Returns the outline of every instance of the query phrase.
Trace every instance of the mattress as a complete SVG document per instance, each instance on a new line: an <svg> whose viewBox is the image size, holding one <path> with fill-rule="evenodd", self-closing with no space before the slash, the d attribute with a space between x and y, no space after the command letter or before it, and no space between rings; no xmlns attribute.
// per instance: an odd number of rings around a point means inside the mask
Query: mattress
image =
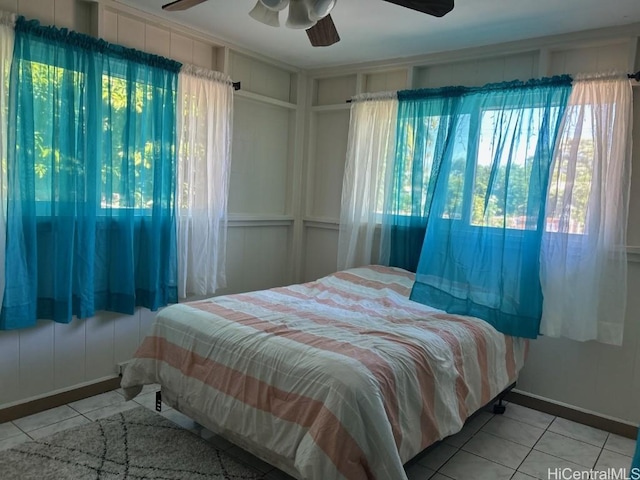
<svg viewBox="0 0 640 480"><path fill-rule="evenodd" d="M371 266L341 271L310 283L175 305L160 311L148 335L125 370L122 383L127 399L135 396L144 384L159 383L170 393L170 404L300 479L398 480L407 478L402 465L433 442L460 431L465 419L515 381L526 357L528 341L501 334L486 322L474 318L449 314L408 300L414 275L398 268Z"/></svg>

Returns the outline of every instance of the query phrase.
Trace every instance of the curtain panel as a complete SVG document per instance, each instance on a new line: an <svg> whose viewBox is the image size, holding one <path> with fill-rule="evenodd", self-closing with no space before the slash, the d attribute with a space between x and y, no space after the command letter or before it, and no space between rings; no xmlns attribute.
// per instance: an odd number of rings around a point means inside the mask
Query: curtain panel
<svg viewBox="0 0 640 480"><path fill-rule="evenodd" d="M227 204L230 172L232 128L233 90L231 79L222 73L209 71L192 66L182 66L179 76L177 123L178 137L177 201L178 221L178 297L211 295L219 288L226 286L225 264L226 254Z"/></svg>
<svg viewBox="0 0 640 480"><path fill-rule="evenodd" d="M537 338L542 310L542 294L539 277L539 257L545 217L545 201L556 137L571 89L571 78L567 76L547 79L489 85L481 88L461 88L451 95L451 102L458 106L443 112L452 125L444 142L445 147L433 166L431 176L435 178L422 249L410 299L453 313L469 315L484 319L502 333L520 337ZM426 91L426 98L430 99L432 92ZM411 92L411 97L422 94ZM401 111L403 102L399 95Z"/></svg>
<svg viewBox="0 0 640 480"><path fill-rule="evenodd" d="M68 323L74 314L82 318L92 317L97 309L132 314L136 306L145 306L153 310L177 300L175 215L176 123L177 62L115 45L67 30L40 26L37 22L18 17L15 28L15 43L10 82L9 124L7 161L8 181L7 256L5 275L12 280L6 287L0 323L0 329L20 328L35 324L37 317Z"/></svg>
<svg viewBox="0 0 640 480"><path fill-rule="evenodd" d="M396 127L396 147L392 164L391 181L387 184L382 221L382 249L389 254L382 260L390 265L416 272L422 249L427 223L433 200L433 195L442 167L451 162L442 162L445 156L450 157L457 153L456 141L460 144L464 142L460 137L462 130L458 130L461 119L460 110L461 105L460 96L466 89L455 87L440 89L398 92L399 103Z"/></svg>
<svg viewBox="0 0 640 480"><path fill-rule="evenodd" d="M622 345L627 292L627 266L626 243L631 171L631 160L633 118L633 91L626 74L606 74L598 76L578 76L575 80L561 127L555 153L546 207L547 225L543 238L541 254L541 280L544 299L541 333L555 337L562 336L580 341L593 340L616 345Z"/></svg>
<svg viewBox="0 0 640 480"><path fill-rule="evenodd" d="M373 95L365 94L352 98L348 143L341 203L341 212L338 247L338 270L371 264L375 262L388 263L389 250L381 251L381 239L376 237L377 226L384 202L384 186L389 180L391 162L387 162L395 148L395 134L397 111L397 96L394 92Z"/></svg>

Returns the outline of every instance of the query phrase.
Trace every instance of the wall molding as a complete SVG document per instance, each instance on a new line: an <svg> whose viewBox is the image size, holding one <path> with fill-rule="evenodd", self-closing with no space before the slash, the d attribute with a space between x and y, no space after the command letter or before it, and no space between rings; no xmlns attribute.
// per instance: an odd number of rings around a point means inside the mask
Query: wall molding
<svg viewBox="0 0 640 480"><path fill-rule="evenodd" d="M286 215L258 216L254 215L232 214L228 216L227 225L229 228L240 227L261 227L284 226L292 226L294 222L294 217Z"/></svg>
<svg viewBox="0 0 640 480"><path fill-rule="evenodd" d="M636 263L640 263L640 246L627 246L626 251L627 249L627 261L630 262Z"/></svg>
<svg viewBox="0 0 640 480"><path fill-rule="evenodd" d="M239 90L234 93L236 97L245 99L287 109L291 110L295 110L299 107L294 103L287 102L273 98L263 95L244 90Z"/></svg>
<svg viewBox="0 0 640 480"><path fill-rule="evenodd" d="M305 228L329 229L330 230L339 230L340 225L339 220L335 219L325 218L317 217L319 218L307 217L303 221Z"/></svg>

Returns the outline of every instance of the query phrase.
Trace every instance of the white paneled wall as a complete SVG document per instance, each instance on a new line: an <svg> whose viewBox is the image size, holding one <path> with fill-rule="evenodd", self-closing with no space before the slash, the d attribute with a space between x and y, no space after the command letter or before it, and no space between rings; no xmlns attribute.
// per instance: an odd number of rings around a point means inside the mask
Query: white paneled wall
<svg viewBox="0 0 640 480"><path fill-rule="evenodd" d="M140 308L134 316L106 313L102 313L93 318L84 320L75 320L69 324L61 324L48 321L42 321L32 328L18 331L0 332L0 407L16 402L111 377L117 372L116 364L129 359L149 326L153 313Z"/></svg>
<svg viewBox="0 0 640 480"><path fill-rule="evenodd" d="M416 68L414 79L414 88L428 88L453 85L474 86L497 82L519 79L526 80L538 76L538 52L528 52L520 54L458 62Z"/></svg>
<svg viewBox="0 0 640 480"><path fill-rule="evenodd" d="M298 209L292 205L295 136L302 136L302 125L296 124L297 109L298 71L217 45L200 35L112 2L93 4L78 0L0 0L0 9L15 12L51 24L102 37L109 41L206 68L223 70L242 83L243 90L235 98L233 156L230 189L230 218L228 234L228 286L219 293L231 293L279 286L293 281L292 233ZM117 364L130 358L149 328L155 313L139 308L133 316L103 313L91 319L75 320L68 325L42 321L34 328L12 332L0 332L0 408L112 377L117 373Z"/></svg>
<svg viewBox="0 0 640 480"><path fill-rule="evenodd" d="M348 75L339 77L332 77L320 79L315 82L315 87L312 91L312 103L314 106L329 105L342 105L352 96L356 93L356 88L357 80L355 75Z"/></svg>
<svg viewBox="0 0 640 480"><path fill-rule="evenodd" d="M310 281L335 272L337 267L337 245L338 224L328 224L325 222L308 222L305 226L305 238L304 261L303 265L305 280Z"/></svg>
<svg viewBox="0 0 640 480"><path fill-rule="evenodd" d="M304 240L304 280L310 280L329 273L336 268L339 210L349 114L345 100L356 93L409 88L428 88L455 85L471 86L517 79L524 80L541 76L617 70L630 71L640 68L638 44L640 28L630 38L616 38L616 32L611 30L611 37L577 41L569 36L555 42L541 41L539 47L534 41L517 45L512 51L501 47L476 49L472 52L451 52L449 56L425 57L423 63L415 62L391 69L383 65L380 69L356 66L314 72L310 75L312 116L308 158L305 213L307 218ZM531 344L530 356L521 376L518 387L522 391L553 401L636 424L640 422L640 299L640 263L629 261L629 303L625 329L625 339L623 347L613 347L594 342L582 343L560 339L540 338ZM635 148L628 240L628 246L640 246L640 148ZM640 87L635 92L635 111L634 144L640 146Z"/></svg>
<svg viewBox="0 0 640 480"><path fill-rule="evenodd" d="M309 212L312 217L333 220L339 220L340 214L340 189L335 189L336 185L341 186L344 170L344 161L346 154L346 133L349 127L349 110L344 109L333 111L317 111L314 116L316 131L314 146L314 163L310 165L309 172L313 180L308 191L311 197L311 207Z"/></svg>
<svg viewBox="0 0 640 480"><path fill-rule="evenodd" d="M289 222L270 222L263 225L255 226L233 226L228 230L227 274L228 286L218 293L222 294L258 290L269 288L290 283L287 258L291 247L291 228Z"/></svg>
<svg viewBox="0 0 640 480"><path fill-rule="evenodd" d="M371 73L363 76L363 82L362 91L367 93L385 91L395 91L407 88L408 76L407 68L399 70L375 73Z"/></svg>
<svg viewBox="0 0 640 480"><path fill-rule="evenodd" d="M83 33L90 33L90 4L73 0L0 0L0 10L18 13L28 18L36 19L40 20L43 24L54 24L60 27L70 28Z"/></svg>
<svg viewBox="0 0 640 480"><path fill-rule="evenodd" d="M306 183L305 223L302 279L306 281L312 280L335 271L337 260L337 246L342 184L347 143L350 112L350 105L346 101L358 93L406 89L409 85L409 68L368 72L361 74L340 75L315 79L310 92L312 106L310 110L311 126Z"/></svg>
<svg viewBox="0 0 640 480"><path fill-rule="evenodd" d="M229 198L229 210L231 214L285 215L287 211L287 192L290 179L288 156L290 140L289 135L291 124L294 120L294 110L237 96L235 100L234 117L234 131Z"/></svg>
<svg viewBox="0 0 640 480"><path fill-rule="evenodd" d="M183 34L161 25L146 20L142 17L118 11L113 8L96 5L93 12L98 18L96 35L108 41L174 59L180 62L192 64L205 68L212 69L217 65L217 58L218 48L211 44Z"/></svg>
<svg viewBox="0 0 640 480"><path fill-rule="evenodd" d="M629 51L630 43L628 39L601 46L593 47L580 47L561 50L553 51L550 56L549 74L553 75L564 74L564 73L573 74L584 72L602 72L620 70L627 71L629 68Z"/></svg>
<svg viewBox="0 0 640 480"><path fill-rule="evenodd" d="M235 79L242 79L242 87L243 91L247 91L285 102L290 102L295 103L295 91L294 80L290 73L267 63L258 61L241 54L232 52L230 55L230 69L233 73Z"/></svg>

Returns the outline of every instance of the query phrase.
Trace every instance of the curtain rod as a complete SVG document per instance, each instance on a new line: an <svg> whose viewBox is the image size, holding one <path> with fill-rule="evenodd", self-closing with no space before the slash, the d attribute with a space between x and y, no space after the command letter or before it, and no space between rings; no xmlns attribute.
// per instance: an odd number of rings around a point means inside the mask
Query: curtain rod
<svg viewBox="0 0 640 480"><path fill-rule="evenodd" d="M640 83L640 70L635 73L632 73L628 74L628 78L630 79L634 79L638 82ZM347 98L346 103L352 103L352 100ZM234 86L235 88L235 83Z"/></svg>
<svg viewBox="0 0 640 480"><path fill-rule="evenodd" d="M233 82L232 85L235 91L237 91L241 89L241 82L239 81L237 82Z"/></svg>

